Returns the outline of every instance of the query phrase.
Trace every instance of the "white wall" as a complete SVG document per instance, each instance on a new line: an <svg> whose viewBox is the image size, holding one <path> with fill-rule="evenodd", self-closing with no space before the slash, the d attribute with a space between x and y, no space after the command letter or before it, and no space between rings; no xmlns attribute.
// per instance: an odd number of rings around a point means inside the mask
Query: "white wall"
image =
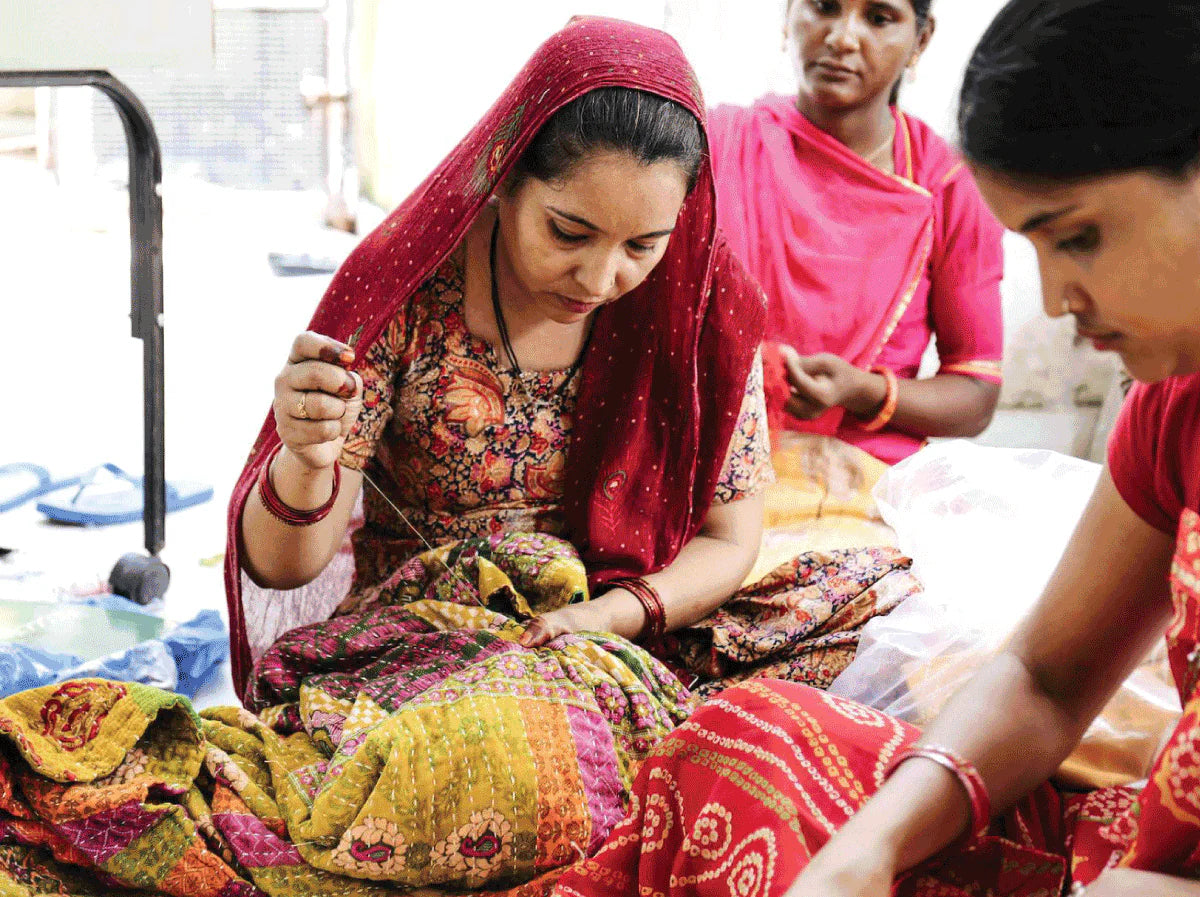
<svg viewBox="0 0 1200 897"><path fill-rule="evenodd" d="M0 69L82 69L145 66L202 69L211 64L212 40L212 6L210 0L122 0L118 3L89 0L0 0Z"/></svg>
<svg viewBox="0 0 1200 897"><path fill-rule="evenodd" d="M544 39L564 25L575 11L606 15L661 28L664 17L664 0L596 0L581 8L556 0L466 0L422 2L411 0L359 0L355 7L357 26L352 70L361 76L355 92L367 91L365 127L383 158L367 166L376 196L388 206L396 204L433 169L489 107Z"/></svg>
<svg viewBox="0 0 1200 897"><path fill-rule="evenodd" d="M592 0L581 6L567 6L559 0L523 0L501 4L491 0L415 3L404 0L362 0L356 5L359 88L368 90L381 108L376 127L377 138L388 150L387 166L401 172L396 181L412 187L474 123L538 44L570 17L568 10L628 19L667 30L679 40L696 70L709 103L747 103L768 91L790 92L794 87L791 64L782 49L783 0ZM951 138L958 85L971 48L1003 0L940 0L934 8L939 28L915 81L905 87L904 105Z"/></svg>

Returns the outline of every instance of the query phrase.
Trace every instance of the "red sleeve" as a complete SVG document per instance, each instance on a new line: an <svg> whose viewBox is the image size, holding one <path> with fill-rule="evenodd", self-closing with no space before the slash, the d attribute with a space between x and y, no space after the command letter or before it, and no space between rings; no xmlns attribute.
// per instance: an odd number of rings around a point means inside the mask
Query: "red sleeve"
<svg viewBox="0 0 1200 897"><path fill-rule="evenodd" d="M1198 391L1193 384L1191 400L1178 394L1178 385L1173 379L1154 385L1135 384L1126 400L1109 441L1108 462L1110 474L1121 497L1136 514L1152 526L1173 536L1185 504L1188 488L1181 475L1180 453L1188 447L1182 440L1196 431L1196 409L1195 395Z"/></svg>
<svg viewBox="0 0 1200 897"><path fill-rule="evenodd" d="M960 164L945 176L941 192L939 240L935 247L931 270L930 312L932 328L936 334L941 373L954 373L1000 383L1003 345L1000 287L1003 271L1002 228L986 206L969 171Z"/></svg>

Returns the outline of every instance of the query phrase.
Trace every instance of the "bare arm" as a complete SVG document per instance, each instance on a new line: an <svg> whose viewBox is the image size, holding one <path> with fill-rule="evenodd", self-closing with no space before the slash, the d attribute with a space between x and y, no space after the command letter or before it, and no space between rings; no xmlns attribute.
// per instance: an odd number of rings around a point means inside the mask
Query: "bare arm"
<svg viewBox="0 0 1200 897"><path fill-rule="evenodd" d="M992 420L1000 393L999 385L979 379L955 374L938 374L926 379L899 380L898 407L888 426L913 435L924 437L973 437L983 432ZM865 373L871 381L863 391L864 401L850 412L867 421L878 411L884 400L887 385L882 375Z"/></svg>
<svg viewBox="0 0 1200 897"><path fill-rule="evenodd" d="M1172 539L1139 519L1122 500L1106 471L1041 600L1004 650L952 698L921 740L949 746L975 764L984 778L997 812L1011 805L1052 774L1079 741L1087 726L1163 632L1172 611L1167 580L1173 545ZM949 771L921 759L902 764L878 792L817 855L789 892L797 897L855 894L888 894L893 876L929 857L958 837L970 821L966 794ZM871 879L871 887L860 886L865 876Z"/></svg>
<svg viewBox="0 0 1200 897"><path fill-rule="evenodd" d="M286 365L276 378L273 410L283 447L270 466L269 479L281 501L298 512L321 508L332 496L335 466L343 444L362 408L362 381L358 376L342 368L354 359L351 350L339 342L312 332L297 337ZM333 508L324 519L306 526L291 526L269 513L256 487L249 496L241 518L242 565L255 584L268 588L291 589L306 584L319 575L341 546L362 481L361 473L342 467L340 488Z"/></svg>
<svg viewBox="0 0 1200 897"><path fill-rule="evenodd" d="M658 591L664 605L668 630L685 627L706 617L731 597L738 589L756 559L762 534L763 496L757 493L726 504L713 504L698 535L684 546L677 558L663 570L644 579ZM633 640L642 632L646 621L643 607L632 594L622 589L615 589L592 601L546 614L530 625L523 643L532 646L540 645L565 632L586 630L610 632Z"/></svg>
<svg viewBox="0 0 1200 897"><path fill-rule="evenodd" d="M645 578L658 591L664 603L668 630L682 628L702 620L723 604L738 590L754 563L761 541L764 499L760 493L728 503L713 505L699 534L683 548L674 562L658 573ZM613 602L619 601L625 612L616 618L622 627L611 631L632 637L641 631L645 619L640 605L629 593L617 592Z"/></svg>
<svg viewBox="0 0 1200 897"><path fill-rule="evenodd" d="M991 421L999 396L999 386L990 382L957 374L939 374L930 378L917 380L900 379L897 408L888 426L921 437L970 437L980 434ZM833 407L842 406L852 415L864 421L870 420L880 409L886 397L887 382L883 375L865 371L834 355L824 353L802 357L786 347L783 353L793 394L787 405L788 412L803 420L815 419Z"/></svg>

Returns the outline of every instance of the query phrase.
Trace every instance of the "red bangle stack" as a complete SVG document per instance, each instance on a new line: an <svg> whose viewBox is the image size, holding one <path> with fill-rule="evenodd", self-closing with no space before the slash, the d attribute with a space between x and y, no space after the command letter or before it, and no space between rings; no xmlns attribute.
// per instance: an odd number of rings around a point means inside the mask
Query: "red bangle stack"
<svg viewBox="0 0 1200 897"><path fill-rule="evenodd" d="M320 507L310 511L300 511L286 504L278 495L273 486L270 473L273 462L283 447L282 443L272 451L260 473L258 483L260 497L265 508L277 519L289 526L302 527L317 523L328 515L333 507L339 494L341 478L340 466L335 463L332 493L327 501Z"/></svg>
<svg viewBox="0 0 1200 897"><path fill-rule="evenodd" d="M962 841L966 843L986 833L991 821L991 800L984 781L975 766L955 752L943 746L914 744L902 751L889 766L885 774L885 778L890 776L901 763L913 758L924 758L937 763L953 773L966 792L970 806L971 820L970 826Z"/></svg>
<svg viewBox="0 0 1200 897"><path fill-rule="evenodd" d="M620 588L632 593L642 606L646 614L646 624L641 634L641 639L653 643L661 641L666 631L666 623L665 608L658 592L642 578L620 578L609 581L608 586L612 588Z"/></svg>
<svg viewBox="0 0 1200 897"><path fill-rule="evenodd" d="M898 379L895 373L889 369L876 366L871 369L872 373L879 373L885 378L886 384L885 398L879 412L868 422L861 424L861 428L868 432L875 432L886 426L891 420L897 410L899 388Z"/></svg>

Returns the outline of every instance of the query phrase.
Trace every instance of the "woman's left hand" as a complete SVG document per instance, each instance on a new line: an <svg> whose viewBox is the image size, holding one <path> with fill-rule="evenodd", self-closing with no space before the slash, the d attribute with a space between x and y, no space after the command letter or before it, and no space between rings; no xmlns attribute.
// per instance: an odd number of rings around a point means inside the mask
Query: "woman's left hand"
<svg viewBox="0 0 1200 897"><path fill-rule="evenodd" d="M814 420L834 407L843 407L856 416L868 418L878 411L886 396L887 384L883 377L861 369L838 356L828 353L802 356L789 346L783 346L781 352L786 368L792 395L784 406L789 413L801 420Z"/></svg>
<svg viewBox="0 0 1200 897"><path fill-rule="evenodd" d="M539 647L564 634L588 631L621 634L617 620L617 593L622 590L615 590L597 598L586 602L570 605L538 616L529 623L519 643L526 647Z"/></svg>

